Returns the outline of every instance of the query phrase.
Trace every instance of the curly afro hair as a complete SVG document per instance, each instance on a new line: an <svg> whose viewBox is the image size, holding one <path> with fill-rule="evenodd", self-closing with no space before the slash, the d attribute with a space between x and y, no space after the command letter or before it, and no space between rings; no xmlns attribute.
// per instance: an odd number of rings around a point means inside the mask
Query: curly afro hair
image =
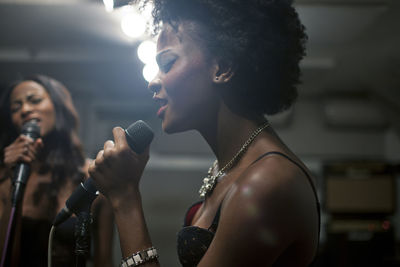
<svg viewBox="0 0 400 267"><path fill-rule="evenodd" d="M307 38L304 27L301 23L291 0L152 0L137 1L143 4L150 2L154 3L153 15L156 32L160 29L161 22L177 26L184 20L197 22L207 30L199 36L211 54L231 63L235 72L229 84L230 89L224 88L221 92L229 107L234 110L244 114L273 115L290 107L297 97L297 86L299 82L300 72L299 63L305 54L305 45Z"/></svg>

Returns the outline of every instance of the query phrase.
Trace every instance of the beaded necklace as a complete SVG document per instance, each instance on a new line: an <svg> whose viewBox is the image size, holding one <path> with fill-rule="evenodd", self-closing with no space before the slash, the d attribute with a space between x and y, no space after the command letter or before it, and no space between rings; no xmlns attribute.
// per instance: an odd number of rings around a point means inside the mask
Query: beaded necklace
<svg viewBox="0 0 400 267"><path fill-rule="evenodd" d="M245 153L249 146L255 138L259 134L266 128L271 125L267 122L266 122L254 131L242 146L240 149L227 164L214 175L211 175L218 164L217 160L214 161L213 165L209 168L207 176L203 180L203 184L200 189L199 192L201 198L204 198L212 192L216 185L217 179L223 175L237 163L241 156Z"/></svg>

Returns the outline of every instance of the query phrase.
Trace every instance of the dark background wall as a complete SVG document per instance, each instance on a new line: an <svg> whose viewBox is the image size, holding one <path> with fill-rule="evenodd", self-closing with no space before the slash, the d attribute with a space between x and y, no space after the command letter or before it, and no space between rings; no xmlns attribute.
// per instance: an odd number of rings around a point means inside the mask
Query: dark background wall
<svg viewBox="0 0 400 267"><path fill-rule="evenodd" d="M390 240L400 241L398 204L392 212L380 214L368 211L334 212L326 208L326 195L332 188L327 187L327 179L333 176L350 180L355 178L368 182L377 175L371 168L377 163L389 166L384 175L393 177L393 192L399 191L399 179L400 145L400 0L297 0L296 4L309 36L308 55L302 63L303 83L299 88L300 97L296 105L286 113L270 118L281 137L299 156L316 175L323 208L320 266L368 266L361 259L367 259L371 249L379 258L380 262L373 266L396 266L400 251ZM214 157L209 149L196 132L190 132L169 136L161 132L160 122L155 115L156 110L141 73L143 65L137 58L136 49L141 39L128 39L119 28L120 16L118 12L107 13L100 1L79 0L69 1L22 0L16 1L0 0L0 84L4 85L19 75L42 73L58 78L70 89L81 118L80 134L88 156L93 157L111 135L111 129L118 125L125 127L139 119L147 121L155 130L156 136L151 148L151 158L143 178L142 187L146 214L153 240L161 255L161 263L165 266L178 266L175 248L175 235L182 223L183 214L191 203L197 200L197 191L206 172ZM381 192L370 192L371 200L387 193L383 187ZM115 263L119 262L118 238L115 238ZM340 174L330 171L329 166L339 166ZM390 229L382 230L382 223L390 221ZM398 195L393 193L393 203L399 203ZM335 193L339 199L347 192L340 191ZM375 248L387 244L384 252ZM353 196L358 199L357 190L353 188ZM360 166L353 162L364 162ZM345 247L347 252L337 249Z"/></svg>

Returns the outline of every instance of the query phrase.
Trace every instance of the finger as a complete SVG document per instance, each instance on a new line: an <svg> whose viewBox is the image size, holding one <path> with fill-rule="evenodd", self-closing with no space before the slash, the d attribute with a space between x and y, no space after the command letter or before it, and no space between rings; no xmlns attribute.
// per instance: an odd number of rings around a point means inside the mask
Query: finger
<svg viewBox="0 0 400 267"><path fill-rule="evenodd" d="M113 151L113 150L115 146L114 142L111 140L107 140L104 144L103 148L104 152L103 154L105 158L106 158L112 155Z"/></svg>
<svg viewBox="0 0 400 267"><path fill-rule="evenodd" d="M8 163L12 165L13 166L14 166L19 163L28 163L32 162L32 158L29 155L21 154L19 155Z"/></svg>
<svg viewBox="0 0 400 267"><path fill-rule="evenodd" d="M22 159L22 157L27 150L26 147L22 146L21 146L14 148L5 150L4 157L4 162L10 165L14 165L15 164Z"/></svg>
<svg viewBox="0 0 400 267"><path fill-rule="evenodd" d="M89 162L88 172L90 177L93 177L91 176L95 173L96 167L95 160L91 160L90 164Z"/></svg>
<svg viewBox="0 0 400 267"><path fill-rule="evenodd" d="M95 160L95 164L98 165L102 164L102 163L104 160L103 153L104 155L104 150L100 150L97 155Z"/></svg>
<svg viewBox="0 0 400 267"><path fill-rule="evenodd" d="M36 159L37 153L36 149L29 149L27 153L24 154L28 156L33 160Z"/></svg>
<svg viewBox="0 0 400 267"><path fill-rule="evenodd" d="M123 148L127 147L128 144L127 144L125 132L121 127L114 127L113 130L113 134L115 142L115 146L118 148Z"/></svg>
<svg viewBox="0 0 400 267"><path fill-rule="evenodd" d="M29 145L25 144L24 144L23 148L23 152L21 152L25 155L28 155L31 150L29 149Z"/></svg>
<svg viewBox="0 0 400 267"><path fill-rule="evenodd" d="M18 154L21 154L30 158L30 162L31 161L35 160L38 154L38 148L34 145L36 144L32 143L30 144L23 144L23 146L19 149L20 153ZM15 152L17 152L16 150Z"/></svg>
<svg viewBox="0 0 400 267"><path fill-rule="evenodd" d="M21 136L17 138L15 142L10 145L9 148L18 147L22 147L30 144L33 143L33 140L28 138L25 136Z"/></svg>
<svg viewBox="0 0 400 267"><path fill-rule="evenodd" d="M33 143L34 141L31 137L21 134L19 137L19 139L29 143Z"/></svg>
<svg viewBox="0 0 400 267"><path fill-rule="evenodd" d="M31 163L33 160L33 158L28 155L21 155L20 158L19 162L20 160L20 162Z"/></svg>
<svg viewBox="0 0 400 267"><path fill-rule="evenodd" d="M114 141L110 140L107 140L104 144L104 150L106 149L113 148L115 145Z"/></svg>
<svg viewBox="0 0 400 267"><path fill-rule="evenodd" d="M43 142L42 138L38 138L37 141L36 139L34 144L37 149L39 149L43 148L44 145Z"/></svg>

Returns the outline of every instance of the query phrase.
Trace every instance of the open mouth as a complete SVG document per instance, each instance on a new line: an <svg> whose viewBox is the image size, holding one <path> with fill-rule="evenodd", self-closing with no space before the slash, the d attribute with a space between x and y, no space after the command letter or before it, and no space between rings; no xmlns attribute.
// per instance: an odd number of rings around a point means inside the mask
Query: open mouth
<svg viewBox="0 0 400 267"><path fill-rule="evenodd" d="M23 123L24 124L28 122L34 122L39 123L40 121L40 119L38 118L28 118L24 120Z"/></svg>
<svg viewBox="0 0 400 267"><path fill-rule="evenodd" d="M158 104L160 107L158 111L157 110L157 115L158 117L162 116L165 111L166 107L167 109L167 105L168 101L165 99L160 98L156 98L155 100Z"/></svg>
<svg viewBox="0 0 400 267"><path fill-rule="evenodd" d="M165 110L167 107L167 105L162 105L164 106L161 106L157 112L157 116L159 117L163 115L165 111Z"/></svg>

